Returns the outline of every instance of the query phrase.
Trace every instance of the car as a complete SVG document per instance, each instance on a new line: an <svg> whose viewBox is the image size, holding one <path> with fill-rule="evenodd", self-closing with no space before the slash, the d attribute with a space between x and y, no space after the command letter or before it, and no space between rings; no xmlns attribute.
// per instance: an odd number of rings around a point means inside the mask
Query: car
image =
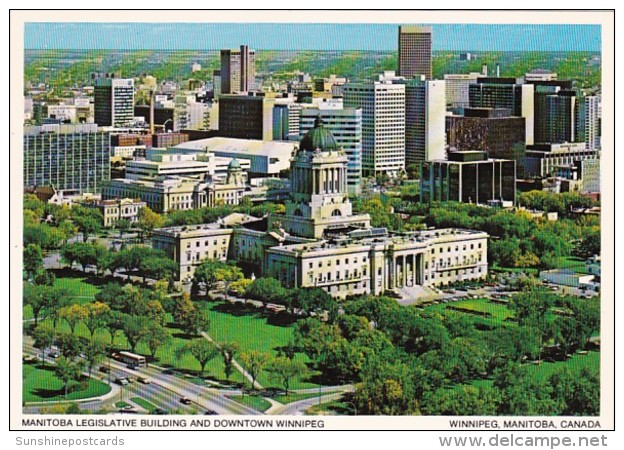
<svg viewBox="0 0 624 450"><path fill-rule="evenodd" d="M190 398L186 397L181 397L180 400L180 402L186 405L188 405L192 403L192 400Z"/></svg>
<svg viewBox="0 0 624 450"><path fill-rule="evenodd" d="M119 377L115 379L115 383L116 383L123 386L129 384L128 379L124 377Z"/></svg>
<svg viewBox="0 0 624 450"><path fill-rule="evenodd" d="M149 384L151 383L151 379L148 378L143 376L140 376L136 378L139 383L145 384Z"/></svg>
<svg viewBox="0 0 624 450"><path fill-rule="evenodd" d="M121 413L130 414L134 414L138 413L137 409L135 408L131 405L127 405L119 409L120 414Z"/></svg>
<svg viewBox="0 0 624 450"><path fill-rule="evenodd" d="M174 373L173 369L166 369L161 372L164 375L173 375Z"/></svg>
<svg viewBox="0 0 624 450"><path fill-rule="evenodd" d="M48 355L49 357L55 359L60 357L60 353L57 351L53 350L48 353Z"/></svg>
<svg viewBox="0 0 624 450"><path fill-rule="evenodd" d="M129 384L130 383L134 383L135 379L135 378L130 376L126 378Z"/></svg>
<svg viewBox="0 0 624 450"><path fill-rule="evenodd" d="M99 367L99 371L104 373L108 373L110 372L110 368L107 366L103 365Z"/></svg>
<svg viewBox="0 0 624 450"><path fill-rule="evenodd" d="M160 408L155 408L157 409L152 410L151 414L156 415L164 415L168 414L168 411L164 409Z"/></svg>
<svg viewBox="0 0 624 450"><path fill-rule="evenodd" d="M217 415L219 414L215 411L210 409L206 409L204 412L204 415Z"/></svg>

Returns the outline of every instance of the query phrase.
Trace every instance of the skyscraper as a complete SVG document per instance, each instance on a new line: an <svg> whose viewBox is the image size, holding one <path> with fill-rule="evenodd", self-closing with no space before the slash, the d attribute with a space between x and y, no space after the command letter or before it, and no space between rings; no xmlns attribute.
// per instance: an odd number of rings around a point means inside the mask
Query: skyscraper
<svg viewBox="0 0 624 450"><path fill-rule="evenodd" d="M399 79L391 79L395 74L391 72L379 77L379 81L373 81L361 83L349 83L345 85L344 96L344 107L362 108L362 168L364 175L375 176L383 173L393 176L405 168L405 84L400 83Z"/></svg>
<svg viewBox="0 0 624 450"><path fill-rule="evenodd" d="M399 26L398 47L398 75L409 79L423 74L427 79L432 79L432 31L431 27L426 27L410 25Z"/></svg>
<svg viewBox="0 0 624 450"><path fill-rule="evenodd" d="M600 148L600 96L591 95L593 96L586 96L579 100L578 117L578 133L577 140L586 143L586 147L591 150Z"/></svg>
<svg viewBox="0 0 624 450"><path fill-rule="evenodd" d="M100 126L108 126L121 127L132 122L134 115L134 79L129 79L113 78L108 76L104 78L96 78L94 85L94 122Z"/></svg>
<svg viewBox="0 0 624 450"><path fill-rule="evenodd" d="M221 68L220 72L221 84L221 94L227 94L251 91L255 89L255 52L251 50L245 45L241 45L239 50L233 50L227 49L221 50L220 54Z"/></svg>
<svg viewBox="0 0 624 450"><path fill-rule="evenodd" d="M405 161L406 165L416 164L422 161L445 159L445 148L444 144L445 130L445 81L441 80L427 81L423 79L415 79L406 81L405 90L406 107L405 118Z"/></svg>

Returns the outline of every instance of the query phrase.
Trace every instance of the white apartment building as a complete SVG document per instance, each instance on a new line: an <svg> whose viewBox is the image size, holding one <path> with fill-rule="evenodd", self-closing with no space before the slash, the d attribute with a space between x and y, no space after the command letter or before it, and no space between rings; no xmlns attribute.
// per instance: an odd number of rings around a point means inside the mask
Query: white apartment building
<svg viewBox="0 0 624 450"><path fill-rule="evenodd" d="M382 173L386 173L391 176L395 176L405 168L405 85L396 83L400 78L394 76L394 72L380 76L380 80L363 83L349 83L345 85L344 94L344 107L362 108L362 169L365 176L375 176Z"/></svg>
<svg viewBox="0 0 624 450"><path fill-rule="evenodd" d="M445 150L445 117L446 113L445 90L445 80L427 80L423 79L413 79L406 82L405 89L406 102L405 123L405 159L406 165L417 164L423 161L446 159Z"/></svg>

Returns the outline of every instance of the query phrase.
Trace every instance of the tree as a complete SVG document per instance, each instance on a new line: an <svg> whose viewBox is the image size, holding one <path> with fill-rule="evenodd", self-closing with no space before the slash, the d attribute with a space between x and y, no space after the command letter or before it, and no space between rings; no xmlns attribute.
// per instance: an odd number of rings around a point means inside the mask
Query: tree
<svg viewBox="0 0 624 450"><path fill-rule="evenodd" d="M358 413L368 415L408 415L419 414L420 410L412 375L408 366L398 361L391 362L378 358L371 358L362 376L362 382L357 385L353 397L353 401L357 408Z"/></svg>
<svg viewBox="0 0 624 450"><path fill-rule="evenodd" d="M46 327L40 325L35 328L32 335L34 340L34 347L41 349L41 354L42 360L45 364L45 352L48 348L52 346L54 342L54 332L50 328Z"/></svg>
<svg viewBox="0 0 624 450"><path fill-rule="evenodd" d="M479 388L472 386L459 386L453 389L442 388L426 393L421 402L421 410L423 414L434 416L444 415L453 416L495 416L500 399L497 391L490 389Z"/></svg>
<svg viewBox="0 0 624 450"><path fill-rule="evenodd" d="M142 242L145 236L143 235L151 233L155 229L163 227L165 223L165 220L160 214L156 213L146 206L141 209L138 214L138 226L141 231L140 238Z"/></svg>
<svg viewBox="0 0 624 450"><path fill-rule="evenodd" d="M119 284L110 282L105 285L102 288L95 296L96 300L109 306L110 310L127 312L128 306L124 290Z"/></svg>
<svg viewBox="0 0 624 450"><path fill-rule="evenodd" d="M284 301L287 296L287 292L276 278L268 277L261 277L255 279L248 288L245 293L245 296L252 299L258 300L264 303L284 303Z"/></svg>
<svg viewBox="0 0 624 450"><path fill-rule="evenodd" d="M38 244L31 243L26 246L24 250L23 257L23 261L24 269L28 278L32 278L35 273L36 272L43 267L43 257L41 248Z"/></svg>
<svg viewBox="0 0 624 450"><path fill-rule="evenodd" d="M207 301L209 298L209 291L213 288L215 283L219 280L218 276L222 276L227 267L227 264L219 260L206 259L195 269L193 280L193 289L197 292L199 288L199 285L203 284L205 288L205 294Z"/></svg>
<svg viewBox="0 0 624 450"><path fill-rule="evenodd" d="M153 361L158 350L158 349L172 340L171 336L162 325L158 323L154 323L148 330L144 338L147 345L150 351Z"/></svg>
<svg viewBox="0 0 624 450"><path fill-rule="evenodd" d="M190 343L188 347L188 351L199 363L201 368L200 373L200 377L202 377L204 373L206 364L211 360L218 356L219 352L218 348L211 342L203 338L199 338L194 340Z"/></svg>
<svg viewBox="0 0 624 450"><path fill-rule="evenodd" d="M325 290L318 288L301 288L296 291L294 306L302 311L305 315L320 314L327 311L329 317L334 318L337 314L338 306L335 300Z"/></svg>
<svg viewBox="0 0 624 450"><path fill-rule="evenodd" d="M300 378L307 373L307 368L304 363L298 360L290 359L284 356L274 358L267 369L273 379L275 379L281 383L284 389L286 394L288 394L291 381L294 379Z"/></svg>
<svg viewBox="0 0 624 450"><path fill-rule="evenodd" d="M47 305L45 299L43 295L43 288L32 284L24 282L23 285L23 301L25 306L30 306L32 310L33 314L34 322L35 327L37 327L40 314Z"/></svg>
<svg viewBox="0 0 624 450"><path fill-rule="evenodd" d="M68 263L70 268L72 267L74 262L78 262L82 266L82 270L85 271L88 265L94 265L98 264L98 253L102 250L96 250L96 248L93 244L76 242L76 243L65 244L61 250L62 258Z"/></svg>
<svg viewBox="0 0 624 450"><path fill-rule="evenodd" d="M256 350L241 353L240 360L251 377L251 386L253 390L255 390L256 382L257 377L264 369L270 361L270 357L268 354L260 352Z"/></svg>
<svg viewBox="0 0 624 450"><path fill-rule="evenodd" d="M83 235L83 242L87 242L89 236L96 234L102 227L103 219L101 213L96 208L87 208L80 206L76 206L72 208L72 218L77 228Z"/></svg>
<svg viewBox="0 0 624 450"><path fill-rule="evenodd" d="M578 255L585 258L601 254L601 234L599 229L587 232L579 244L575 252Z"/></svg>
<svg viewBox="0 0 624 450"><path fill-rule="evenodd" d="M131 350L134 354L137 344L147 336L149 328L155 325L150 320L145 317L141 316L130 315L125 317L122 330L131 348Z"/></svg>
<svg viewBox="0 0 624 450"><path fill-rule="evenodd" d="M592 372L588 368L584 368L578 373L573 373L566 368L554 373L549 377L549 382L553 387L553 391L555 399L560 405L560 410L558 414L566 416L597 416L600 412L600 380L597 371Z"/></svg>
<svg viewBox="0 0 624 450"><path fill-rule="evenodd" d="M229 264L217 270L216 277L218 281L223 281L225 286L224 287L224 293L227 301L230 286L232 282L233 283L244 278L242 270L238 267L232 264Z"/></svg>
<svg viewBox="0 0 624 450"><path fill-rule="evenodd" d="M173 303L172 311L170 311L173 316L174 321L183 328L183 324L187 323L191 320L191 316L194 312L196 308L195 304L191 301L188 293L184 292L181 296L176 297Z"/></svg>
<svg viewBox="0 0 624 450"><path fill-rule="evenodd" d="M63 383L64 389L64 394L66 398L68 393L71 382L74 381L74 382L79 381L82 372L82 368L80 362L75 362L62 356L57 359L55 367L55 371L56 375Z"/></svg>
<svg viewBox="0 0 624 450"><path fill-rule="evenodd" d="M78 337L73 334L67 333L62 333L56 336L55 342L60 351L61 355L70 360L76 359L82 352L84 348L83 341Z"/></svg>
<svg viewBox="0 0 624 450"><path fill-rule="evenodd" d="M87 316L84 320L87 328L89 330L91 339L93 339L94 334L96 330L104 327L106 322L106 318L110 310L110 306L98 301L85 304L85 308L87 312Z"/></svg>
<svg viewBox="0 0 624 450"><path fill-rule="evenodd" d="M70 327L71 333L73 334L76 326L79 322L88 320L89 313L86 307L82 305L78 304L75 304L63 307L59 311L59 317L63 319L67 322Z"/></svg>
<svg viewBox="0 0 624 450"><path fill-rule="evenodd" d="M124 232L128 231L131 227L132 223L129 220L125 219L119 219L114 222L114 227L119 230L119 238L122 239L123 237Z"/></svg>
<svg viewBox="0 0 624 450"><path fill-rule="evenodd" d="M86 364L88 371L88 376L91 377L92 370L94 366L98 364L103 358L105 354L106 348L105 343L99 340L95 340L91 339L84 347L83 353Z"/></svg>
<svg viewBox="0 0 624 450"><path fill-rule="evenodd" d="M239 348L238 344L234 342L228 342L220 344L220 349L224 364L224 372L228 381L233 372L234 366L234 355L238 352Z"/></svg>

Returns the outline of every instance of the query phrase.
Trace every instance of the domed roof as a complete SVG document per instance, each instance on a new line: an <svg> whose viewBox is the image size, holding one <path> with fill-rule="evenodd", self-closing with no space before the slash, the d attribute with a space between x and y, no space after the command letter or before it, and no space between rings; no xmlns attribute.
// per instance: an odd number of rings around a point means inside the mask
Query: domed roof
<svg viewBox="0 0 624 450"><path fill-rule="evenodd" d="M317 148L324 151L337 151L339 147L334 137L330 131L324 127L321 117L318 115L315 121L314 128L310 129L303 137L300 143L299 150L302 151L315 151Z"/></svg>
<svg viewBox="0 0 624 450"><path fill-rule="evenodd" d="M241 169L240 163L239 163L238 159L234 157L230 162L228 166L228 171L236 169Z"/></svg>

